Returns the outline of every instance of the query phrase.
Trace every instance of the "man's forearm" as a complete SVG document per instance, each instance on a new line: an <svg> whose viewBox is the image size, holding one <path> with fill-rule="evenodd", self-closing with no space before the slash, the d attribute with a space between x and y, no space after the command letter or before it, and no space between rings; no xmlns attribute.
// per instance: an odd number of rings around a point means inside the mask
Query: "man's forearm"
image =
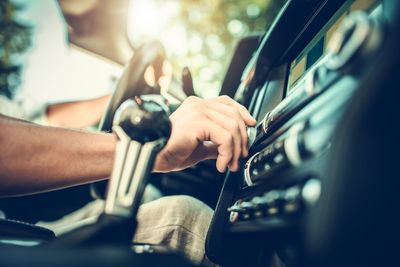
<svg viewBox="0 0 400 267"><path fill-rule="evenodd" d="M94 124L100 120L103 113L109 100L110 96L104 96L94 99L84 100L80 101L49 105L47 109L47 119L48 125L64 127L73 128L84 128ZM85 111L90 110L90 113Z"/></svg>
<svg viewBox="0 0 400 267"><path fill-rule="evenodd" d="M0 196L24 194L44 191L86 183L108 177L111 172L114 156L116 138L113 134L93 133L59 128L45 127L16 120L0 115Z"/></svg>

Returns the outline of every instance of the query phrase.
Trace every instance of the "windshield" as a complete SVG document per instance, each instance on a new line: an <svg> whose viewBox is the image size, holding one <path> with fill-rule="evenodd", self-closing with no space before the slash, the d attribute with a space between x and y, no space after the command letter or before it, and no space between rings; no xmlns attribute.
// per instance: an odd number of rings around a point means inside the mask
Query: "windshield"
<svg viewBox="0 0 400 267"><path fill-rule="evenodd" d="M159 39L165 47L174 70L175 75L179 75L184 66L189 66L193 74L196 93L204 97L210 97L218 95L223 78L233 52L235 45L240 38L252 32L263 32L271 23L283 5L287 1L283 0L266 1L262 0L189 0L184 1L174 0L148 0L144 1L136 0L130 2L130 8L128 20L128 32L131 43L136 47L146 40Z"/></svg>

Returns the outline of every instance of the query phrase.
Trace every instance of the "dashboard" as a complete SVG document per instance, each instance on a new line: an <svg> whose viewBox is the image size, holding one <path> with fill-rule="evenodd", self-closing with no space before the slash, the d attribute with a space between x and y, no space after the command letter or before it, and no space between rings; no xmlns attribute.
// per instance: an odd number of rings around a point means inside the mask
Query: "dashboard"
<svg viewBox="0 0 400 267"><path fill-rule="evenodd" d="M400 144L398 134L400 85L400 62L398 52L400 45L400 1L390 0L288 0L270 28L262 35L252 36L237 49L237 60L233 59L222 88L224 92L246 107L257 120L257 126L248 128L249 156L241 160L239 171L226 173L206 239L206 254L211 261L225 267L263 267L267 266L308 267L398 266L400 182L399 175ZM132 247L131 236L124 230L133 231L134 218L103 214L97 223L86 225L56 239L51 231L18 222L3 220L2 237L15 243L28 236L29 240L24 246L32 244L30 239L54 240L47 245L32 248L7 246L11 243L4 242L0 255L2 266L69 266L76 264L95 266L188 266L175 252L143 244ZM176 172L180 180L190 181L194 191L210 195L217 191L216 181L221 181L214 173L214 162L207 161L183 172ZM25 198L19 210L28 218L36 218L37 212L28 205ZM39 208L48 214L47 205L53 207L54 203L45 197ZM72 201L80 202L75 190L74 197L56 197L67 200L69 209ZM63 210L62 203L57 202L57 211L68 212ZM181 184L172 184L176 189ZM16 209L7 199L7 204Z"/></svg>
<svg viewBox="0 0 400 267"><path fill-rule="evenodd" d="M324 191L327 168L334 135L338 130L351 100L360 88L360 82L364 77L367 67L380 53L386 37L386 6L388 1L370 0L350 0L346 1L288 1L271 28L265 33L253 55L244 69L234 99L246 106L257 120L257 126L248 130L250 149L249 156L243 160L240 171L227 174L207 238L207 254L212 260L225 266L258 266L264 257L278 255L289 262L288 266L296 266L301 260L302 250L305 246L306 227ZM245 257L247 263L241 263Z"/></svg>

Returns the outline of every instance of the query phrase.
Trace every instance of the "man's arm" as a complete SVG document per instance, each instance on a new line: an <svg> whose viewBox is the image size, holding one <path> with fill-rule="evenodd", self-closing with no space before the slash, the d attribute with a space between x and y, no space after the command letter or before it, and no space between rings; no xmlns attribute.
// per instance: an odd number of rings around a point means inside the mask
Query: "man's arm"
<svg viewBox="0 0 400 267"><path fill-rule="evenodd" d="M84 100L80 101L63 103L57 104L52 104L48 106L46 114L48 125L60 127L75 128L85 128L93 125L100 121L101 117L103 114L109 100L111 96L105 96L94 99Z"/></svg>
<svg viewBox="0 0 400 267"><path fill-rule="evenodd" d="M0 196L33 193L76 185L96 181L109 176L112 170L116 138L114 134L94 133L51 127L40 126L0 115ZM238 161L241 156L247 156L247 143L246 126L254 126L256 122L250 115L246 109L228 97L224 96L206 100L195 97L189 97L170 117L172 125L172 132L168 142L162 151L158 154L153 171L164 172L186 168L200 161L213 158L217 159L216 166L220 172L224 172L228 168L233 171L238 170Z"/></svg>
<svg viewBox="0 0 400 267"><path fill-rule="evenodd" d="M0 115L0 196L22 194L38 192L96 181L106 177L110 174L113 162L116 137L112 134L92 133L59 128L39 126Z"/></svg>

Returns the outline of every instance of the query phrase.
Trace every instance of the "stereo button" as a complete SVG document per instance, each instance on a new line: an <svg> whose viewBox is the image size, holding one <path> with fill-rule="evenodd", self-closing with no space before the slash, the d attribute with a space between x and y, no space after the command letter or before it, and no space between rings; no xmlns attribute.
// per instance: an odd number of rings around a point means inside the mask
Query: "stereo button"
<svg viewBox="0 0 400 267"><path fill-rule="evenodd" d="M304 184L302 191L302 197L304 202L309 205L313 205L317 203L320 197L321 193L321 181L317 179L314 178L309 180Z"/></svg>
<svg viewBox="0 0 400 267"><path fill-rule="evenodd" d="M266 213L267 208L267 204L265 200L262 197L256 196L251 201L254 206L254 216L257 217L261 217L265 215Z"/></svg>
<svg viewBox="0 0 400 267"><path fill-rule="evenodd" d="M284 207L284 211L287 213L294 213L300 210L301 204L301 188L298 186L294 186L287 189L284 194L285 203Z"/></svg>
<svg viewBox="0 0 400 267"><path fill-rule="evenodd" d="M357 11L349 15L341 25L337 31L336 31L328 45L328 50L331 56L325 64L328 69L333 70L338 70L347 67L351 67L354 62L360 59L364 60L380 47L383 37L382 30L378 22L371 18L364 12Z"/></svg>
<svg viewBox="0 0 400 267"><path fill-rule="evenodd" d="M273 158L274 163L278 164L282 162L285 158L282 154L277 154L274 158L274 160Z"/></svg>

